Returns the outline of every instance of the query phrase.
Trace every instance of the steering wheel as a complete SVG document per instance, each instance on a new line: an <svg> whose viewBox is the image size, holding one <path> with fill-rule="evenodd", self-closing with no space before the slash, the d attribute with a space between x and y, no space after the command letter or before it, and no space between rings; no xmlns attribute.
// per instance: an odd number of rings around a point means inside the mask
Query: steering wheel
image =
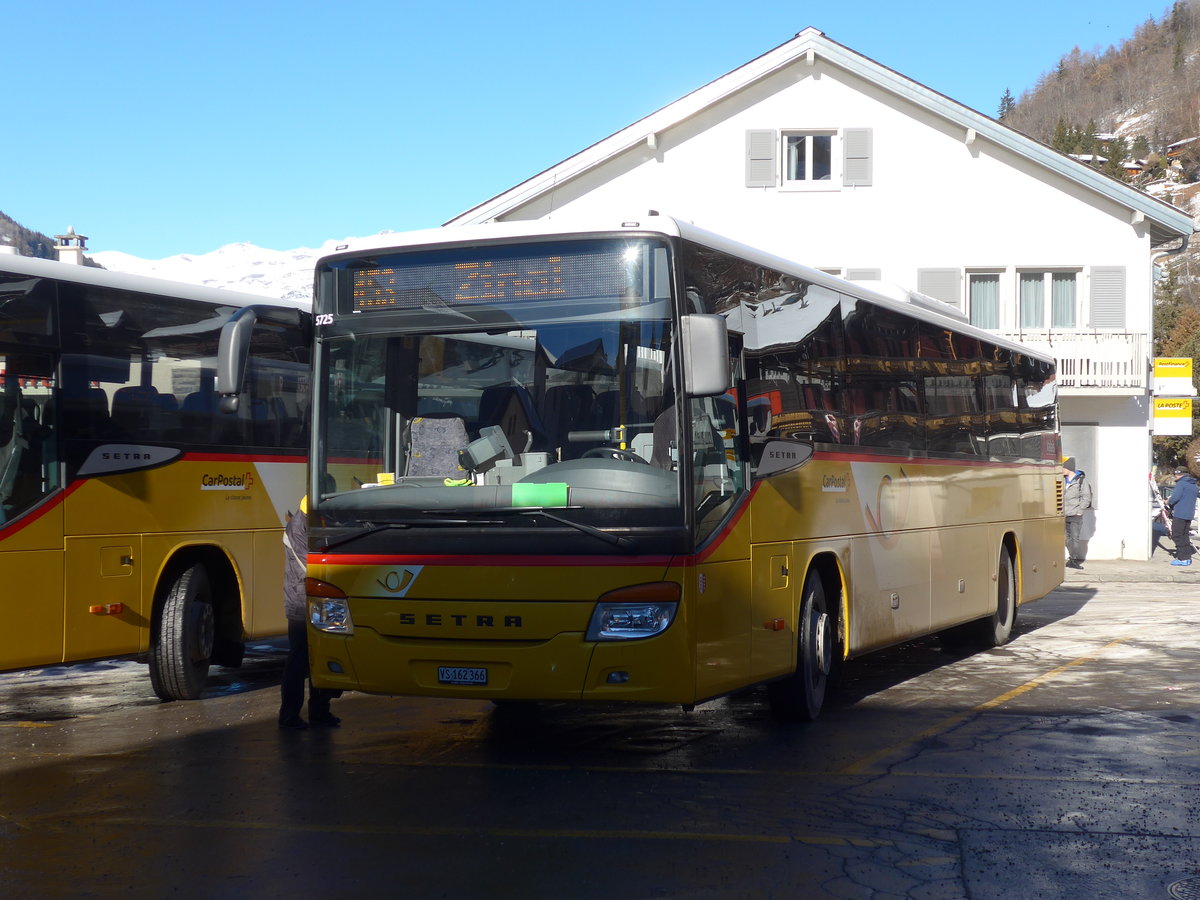
<svg viewBox="0 0 1200 900"><path fill-rule="evenodd" d="M626 449L607 447L597 447L588 450L582 454L582 458L608 458L619 459L649 465L649 462L635 452Z"/></svg>

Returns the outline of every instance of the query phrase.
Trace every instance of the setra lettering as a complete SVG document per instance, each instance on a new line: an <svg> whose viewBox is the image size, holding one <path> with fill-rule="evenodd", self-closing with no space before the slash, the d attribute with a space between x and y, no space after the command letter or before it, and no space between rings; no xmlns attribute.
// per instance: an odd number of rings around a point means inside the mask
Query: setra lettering
<svg viewBox="0 0 1200 900"><path fill-rule="evenodd" d="M413 626L420 624L430 627L450 627L459 628L471 626L478 628L523 628L523 616L510 614L504 615L498 625L496 616L485 614L478 614L473 617L468 614L456 613L429 613L419 614L412 612L397 612L397 617L400 625Z"/></svg>

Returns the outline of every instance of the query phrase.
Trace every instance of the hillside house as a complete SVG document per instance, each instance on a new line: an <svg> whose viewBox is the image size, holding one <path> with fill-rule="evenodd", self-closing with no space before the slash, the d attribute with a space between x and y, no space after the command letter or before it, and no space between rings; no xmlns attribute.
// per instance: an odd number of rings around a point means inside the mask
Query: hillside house
<svg viewBox="0 0 1200 900"><path fill-rule="evenodd" d="M450 225L605 213L637 218L651 209L688 219L703 227L849 279L893 281L963 308L973 323L1052 352L1058 359L1063 443L1096 485L1099 510L1090 549L1092 558L1145 558L1149 555L1150 381L1153 258L1184 243L1195 229L1191 216L937 93L809 28L787 42L446 223Z"/></svg>

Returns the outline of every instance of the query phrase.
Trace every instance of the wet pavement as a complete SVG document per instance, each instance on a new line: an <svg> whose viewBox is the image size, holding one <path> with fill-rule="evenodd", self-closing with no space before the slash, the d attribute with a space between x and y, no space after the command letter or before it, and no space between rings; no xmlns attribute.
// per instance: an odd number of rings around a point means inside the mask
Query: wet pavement
<svg viewBox="0 0 1200 900"><path fill-rule="evenodd" d="M1164 562L1125 564L1095 561L1046 599L1021 608L1011 644L976 655L947 654L931 639L851 662L819 722L801 726L772 722L761 689L702 705L690 714L673 707L578 706L494 707L487 703L347 695L334 703L342 728L281 733L275 726L282 653L259 647L245 671L218 676L202 701L163 704L154 699L143 667L126 661L0 676L0 895L15 897L309 897L734 898L755 897L949 900L1200 897L1200 592Z"/></svg>

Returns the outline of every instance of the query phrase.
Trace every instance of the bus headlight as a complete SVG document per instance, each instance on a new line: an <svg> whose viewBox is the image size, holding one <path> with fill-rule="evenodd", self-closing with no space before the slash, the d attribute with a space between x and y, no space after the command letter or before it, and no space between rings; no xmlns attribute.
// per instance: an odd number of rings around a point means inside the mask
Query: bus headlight
<svg viewBox="0 0 1200 900"><path fill-rule="evenodd" d="M353 633L354 628L347 600L309 598L309 604L310 622L314 628L323 632L348 635Z"/></svg>
<svg viewBox="0 0 1200 900"><path fill-rule="evenodd" d="M610 592L600 597L593 613L586 635L588 641L630 640L651 637L662 633L671 625L678 608L680 589L678 584L662 582L629 587Z"/></svg>
<svg viewBox="0 0 1200 900"><path fill-rule="evenodd" d="M348 635L353 634L354 627L350 612L348 599L343 591L332 584L313 578L306 578L306 589L308 600L309 621L315 629L328 633Z"/></svg>

